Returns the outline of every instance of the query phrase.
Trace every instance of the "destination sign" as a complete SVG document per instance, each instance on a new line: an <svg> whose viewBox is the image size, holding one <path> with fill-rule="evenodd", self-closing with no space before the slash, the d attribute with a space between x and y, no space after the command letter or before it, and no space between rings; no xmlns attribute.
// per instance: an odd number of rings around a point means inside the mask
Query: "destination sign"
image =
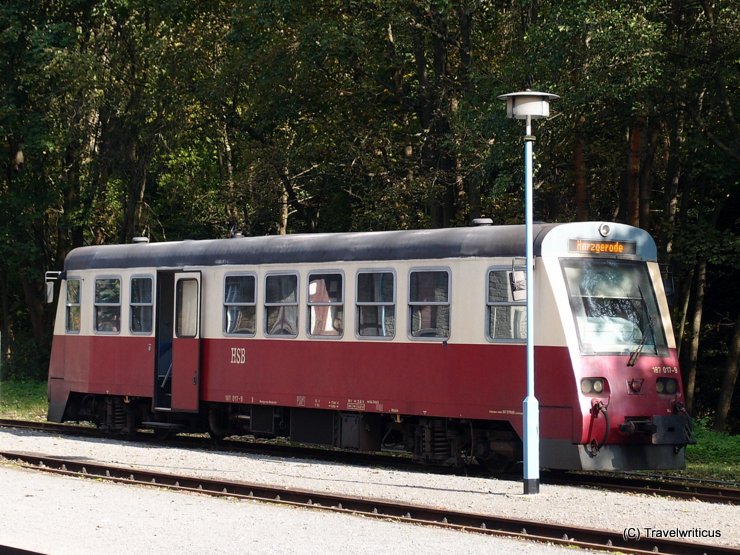
<svg viewBox="0 0 740 555"><path fill-rule="evenodd" d="M569 239L569 252L600 254L636 254L636 242L630 241L613 241L599 240Z"/></svg>

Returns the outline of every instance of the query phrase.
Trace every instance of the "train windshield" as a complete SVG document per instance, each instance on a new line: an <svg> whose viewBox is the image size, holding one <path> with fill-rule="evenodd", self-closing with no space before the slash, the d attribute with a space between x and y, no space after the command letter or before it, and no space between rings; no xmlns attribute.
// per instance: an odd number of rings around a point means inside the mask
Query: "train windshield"
<svg viewBox="0 0 740 555"><path fill-rule="evenodd" d="M606 259L578 258L561 260L581 348L582 354L631 354L638 353L662 355L667 351L666 339L662 331L662 322L647 267L644 262Z"/></svg>

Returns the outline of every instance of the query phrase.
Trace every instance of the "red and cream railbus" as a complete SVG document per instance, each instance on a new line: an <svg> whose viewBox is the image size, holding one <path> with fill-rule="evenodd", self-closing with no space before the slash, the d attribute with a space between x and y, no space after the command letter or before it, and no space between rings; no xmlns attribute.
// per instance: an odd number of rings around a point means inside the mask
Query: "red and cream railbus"
<svg viewBox="0 0 740 555"><path fill-rule="evenodd" d="M525 231L523 226L482 226L450 229L278 236L82 247L67 255L61 281L49 375L49 421L90 420L114 434L150 427L162 433L206 430L216 436L247 434L365 450L404 447L420 462L453 465L473 459L496 468L521 459L522 401L525 394L526 322L524 275ZM541 465L550 469L680 468L684 463L684 446L691 440L670 317L652 238L641 229L613 223L536 224L534 284L536 395L540 404Z"/></svg>

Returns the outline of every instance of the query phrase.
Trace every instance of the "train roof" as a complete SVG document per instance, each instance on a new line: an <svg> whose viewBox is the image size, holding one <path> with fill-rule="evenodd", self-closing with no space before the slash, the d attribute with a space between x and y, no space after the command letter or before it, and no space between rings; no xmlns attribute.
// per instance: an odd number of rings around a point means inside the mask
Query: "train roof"
<svg viewBox="0 0 740 555"><path fill-rule="evenodd" d="M525 225L509 225L398 231L303 234L206 240L190 240L171 242L91 246L77 248L70 252L65 261L65 271L89 269L154 267L167 268L231 265L281 264L355 261L434 259L476 257L525 257ZM535 255L539 255L544 237L557 226L580 228L582 224L534 224L533 229Z"/></svg>

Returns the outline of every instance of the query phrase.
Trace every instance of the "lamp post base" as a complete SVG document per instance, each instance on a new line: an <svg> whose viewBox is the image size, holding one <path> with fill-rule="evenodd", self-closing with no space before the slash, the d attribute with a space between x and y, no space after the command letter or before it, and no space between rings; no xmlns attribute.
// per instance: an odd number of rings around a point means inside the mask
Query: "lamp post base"
<svg viewBox="0 0 740 555"><path fill-rule="evenodd" d="M525 495L528 494L539 494L539 488L540 482L539 478L535 479L524 479L523 481L524 487L523 491Z"/></svg>
<svg viewBox="0 0 740 555"><path fill-rule="evenodd" d="M523 403L523 424L524 428L523 445L523 468L524 490L524 494L537 494L539 490L540 467L539 446L539 406L538 401L532 393L526 397ZM534 380L528 369L528 384L534 384ZM528 361L534 359L528 357Z"/></svg>

